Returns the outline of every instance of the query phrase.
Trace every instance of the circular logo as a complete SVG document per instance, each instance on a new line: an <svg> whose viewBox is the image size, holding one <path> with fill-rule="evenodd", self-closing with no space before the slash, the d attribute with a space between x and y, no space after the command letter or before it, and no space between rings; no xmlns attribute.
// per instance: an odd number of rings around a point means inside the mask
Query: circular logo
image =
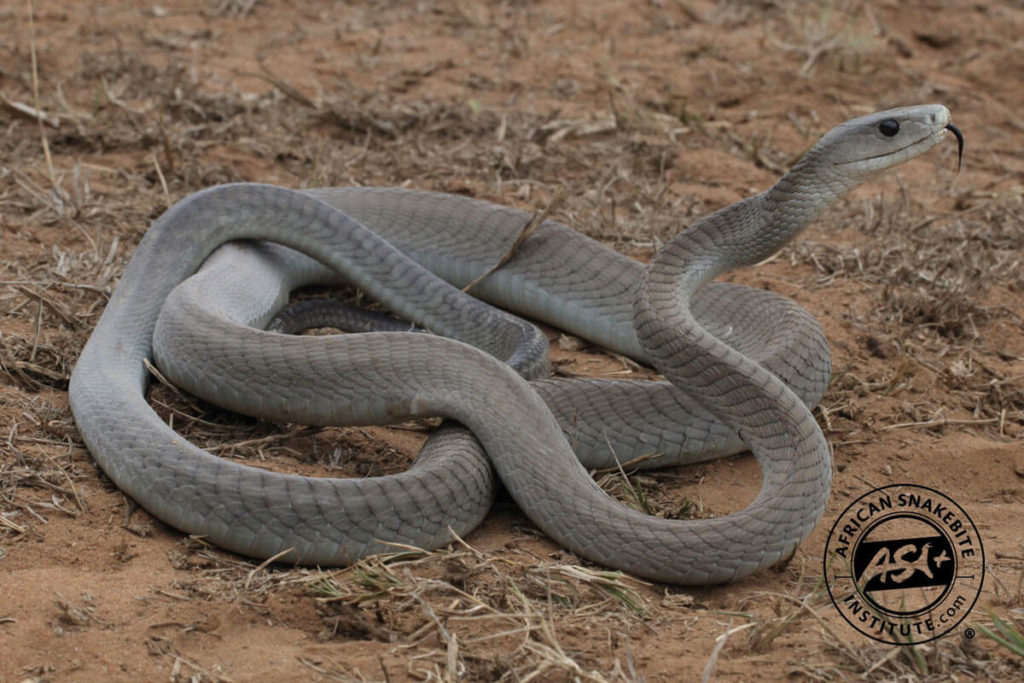
<svg viewBox="0 0 1024 683"><path fill-rule="evenodd" d="M926 487L908 484L896 484L875 489L861 496L844 510L831 529L824 554L824 574L828 591L833 604L848 623L864 634L883 643L905 645L924 643L942 636L957 626L972 609L982 589L984 569L984 552L977 529L964 510L946 495Z"/></svg>

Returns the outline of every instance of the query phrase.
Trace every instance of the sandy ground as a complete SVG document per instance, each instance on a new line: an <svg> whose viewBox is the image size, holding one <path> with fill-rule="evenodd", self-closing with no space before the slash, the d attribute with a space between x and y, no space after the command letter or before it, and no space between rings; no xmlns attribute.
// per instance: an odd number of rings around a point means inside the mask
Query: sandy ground
<svg viewBox="0 0 1024 683"><path fill-rule="evenodd" d="M704 0L488 2L64 2L32 0L0 5L0 281L0 680L700 680L803 679L1020 680L1023 660L980 633L996 616L1022 628L1024 600L1024 279L1021 268L1024 107L1024 10L1018 2L709 2ZM210 184L247 179L296 187L352 184L401 185L461 193L535 210L565 189L556 217L642 260L697 217L768 187L820 134L846 118L891 106L935 101L948 105L968 141L964 169L958 176L953 142L857 190L772 262L728 277L792 297L819 317L832 343L834 378L817 416L835 453L835 483L825 518L789 564L733 585L701 589L651 585L589 565L547 541L507 499L461 544L430 554L371 560L348 570L321 572L261 566L187 538L137 509L99 472L77 435L65 395L69 371L143 231L170 203ZM978 526L987 557L984 591L968 620L939 641L900 649L870 641L843 622L823 592L821 562L829 527L845 506L872 487L896 482L934 486L959 502ZM265 467L322 474L373 474L402 468L424 436L419 430L372 428L312 430L239 418L158 386L150 401L196 443ZM754 498L761 478L751 456L740 456L716 463L630 477L659 514L721 515ZM597 349L576 350L551 329L559 371L621 377L636 372ZM611 493L625 497L621 476L597 474Z"/></svg>

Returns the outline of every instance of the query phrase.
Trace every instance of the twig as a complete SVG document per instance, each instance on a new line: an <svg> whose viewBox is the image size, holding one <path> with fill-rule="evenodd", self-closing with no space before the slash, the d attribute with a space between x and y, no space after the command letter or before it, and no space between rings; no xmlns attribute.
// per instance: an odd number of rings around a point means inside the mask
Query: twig
<svg viewBox="0 0 1024 683"><path fill-rule="evenodd" d="M478 559L483 559L485 555L471 546L449 525L448 530L454 541L470 552Z"/></svg>
<svg viewBox="0 0 1024 683"><path fill-rule="evenodd" d="M261 54L256 57L262 73L246 72L239 72L237 75L255 77L265 80L276 87L287 96L312 109L319 110L317 104L290 84L285 81L272 72L265 64L263 55Z"/></svg>
<svg viewBox="0 0 1024 683"><path fill-rule="evenodd" d="M0 515L0 525L6 526L17 533L22 534L26 533L26 529L14 522L8 519L1 514Z"/></svg>
<svg viewBox="0 0 1024 683"><path fill-rule="evenodd" d="M248 590L253 579L257 573L282 557L295 551L295 547L289 547L266 559L248 573L243 587Z"/></svg>
<svg viewBox="0 0 1024 683"><path fill-rule="evenodd" d="M208 447L206 450L211 453L218 453L243 447L248 447L263 446L304 436L316 433L322 428L316 426L307 426L291 431L263 436L245 440Z"/></svg>
<svg viewBox="0 0 1024 683"><path fill-rule="evenodd" d="M0 94L0 99L7 107L34 120L38 120L54 128L59 127L60 120L58 116L49 115L42 111L36 108L20 102L12 101L2 94Z"/></svg>
<svg viewBox="0 0 1024 683"><path fill-rule="evenodd" d="M64 287L87 290L105 295L109 294L106 290L100 287L85 284L64 282L53 280L0 280L0 286L17 286L28 285L47 288L53 286Z"/></svg>
<svg viewBox="0 0 1024 683"><path fill-rule="evenodd" d="M927 428L951 425L973 425L990 424L999 422L999 418L969 419L954 419L940 418L932 420L915 422L899 423L882 427L880 431L888 431L905 428Z"/></svg>
<svg viewBox="0 0 1024 683"><path fill-rule="evenodd" d="M143 365L147 370L160 384L164 385L173 391L178 396L184 396L183 392L175 385L166 378L163 374L152 362L149 358L143 358Z"/></svg>
<svg viewBox="0 0 1024 683"><path fill-rule="evenodd" d="M35 317L34 334L33 342L29 358L29 362L34 364L37 355L42 328L42 319L43 301L41 297L37 300L37 313Z"/></svg>
<svg viewBox="0 0 1024 683"><path fill-rule="evenodd" d="M712 675L720 653L724 646L729 636L736 633L754 626L757 622L749 622L749 623L730 628L716 638L715 643L703 672L702 679L702 683L708 683Z"/></svg>
<svg viewBox="0 0 1024 683"><path fill-rule="evenodd" d="M172 204L171 198L169 192L168 186L160 165L155 150L151 154L151 158L163 190L165 197L167 207L169 208Z"/></svg>
<svg viewBox="0 0 1024 683"><path fill-rule="evenodd" d="M546 208L539 212L535 212L526 223L516 238L507 250L495 264L462 288L462 292L467 292L501 267L511 259L534 230L545 221L550 214L555 210L565 197L564 187L560 187Z"/></svg>
<svg viewBox="0 0 1024 683"><path fill-rule="evenodd" d="M55 192L58 185L46 134L44 126L44 120L40 103L37 50L34 17L34 0L27 0L27 6L29 18L31 63L32 69L32 86L34 103L40 134L42 146L51 184Z"/></svg>

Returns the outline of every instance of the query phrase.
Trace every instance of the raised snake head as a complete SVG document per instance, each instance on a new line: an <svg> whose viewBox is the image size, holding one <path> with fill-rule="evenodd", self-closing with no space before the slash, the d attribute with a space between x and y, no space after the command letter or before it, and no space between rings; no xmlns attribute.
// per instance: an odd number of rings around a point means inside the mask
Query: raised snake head
<svg viewBox="0 0 1024 683"><path fill-rule="evenodd" d="M950 123L951 113L944 105L928 104L903 107L874 113L847 121L835 127L816 144L804 158L824 170L831 165L828 175L836 175L855 185L875 174L925 153L944 139L947 130L952 131L958 140L961 158L963 150L963 138L959 130Z"/></svg>
<svg viewBox="0 0 1024 683"><path fill-rule="evenodd" d="M944 105L932 104L910 106L878 112L843 122L827 133L768 191L718 211L694 225L687 232L701 231L714 235L714 242L729 256L704 270L715 275L737 266L756 264L772 255L818 217L840 197L882 171L912 159L926 152L943 140L948 129L955 134L963 152L963 136L950 122L951 114Z"/></svg>

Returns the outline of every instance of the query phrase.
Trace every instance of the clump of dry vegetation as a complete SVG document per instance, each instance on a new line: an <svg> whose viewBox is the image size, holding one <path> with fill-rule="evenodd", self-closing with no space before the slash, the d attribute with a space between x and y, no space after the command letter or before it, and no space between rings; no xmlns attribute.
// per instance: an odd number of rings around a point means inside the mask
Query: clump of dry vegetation
<svg viewBox="0 0 1024 683"><path fill-rule="evenodd" d="M1007 337L1024 324L1018 309L1001 303L1014 293L1024 291L1021 254L1024 249L1024 222L1016 206L965 197L960 199L968 209L953 216L922 217L907 209L905 196L895 207L882 200L864 204L860 222L855 214L849 219L868 240L855 243L802 241L791 249L791 259L813 264L821 282L854 281L871 285L876 301L863 322L865 343L861 356L886 359L896 371L885 383L887 392L901 385L922 396L913 410L905 411L906 422L935 428L950 424L970 425L1001 436L1016 437L1024 432L1024 381L1018 351L1006 348ZM836 388L858 390L857 383L838 384ZM928 376L927 384L914 379L920 372Z"/></svg>
<svg viewBox="0 0 1024 683"><path fill-rule="evenodd" d="M408 649L428 650L424 655L409 658L404 672L418 679L531 680L538 677L565 676L594 681L609 680L592 657L562 643L558 634L605 631L610 635L646 615L646 599L635 590L640 583L617 572L601 571L569 564L554 564L528 554L517 560L482 553L464 544L452 551L426 554L416 551L372 558L341 572L315 577L309 584L325 626L320 638L369 638L389 642L403 642ZM619 674L631 664L615 660ZM487 623L486 634L480 635L478 625Z"/></svg>

